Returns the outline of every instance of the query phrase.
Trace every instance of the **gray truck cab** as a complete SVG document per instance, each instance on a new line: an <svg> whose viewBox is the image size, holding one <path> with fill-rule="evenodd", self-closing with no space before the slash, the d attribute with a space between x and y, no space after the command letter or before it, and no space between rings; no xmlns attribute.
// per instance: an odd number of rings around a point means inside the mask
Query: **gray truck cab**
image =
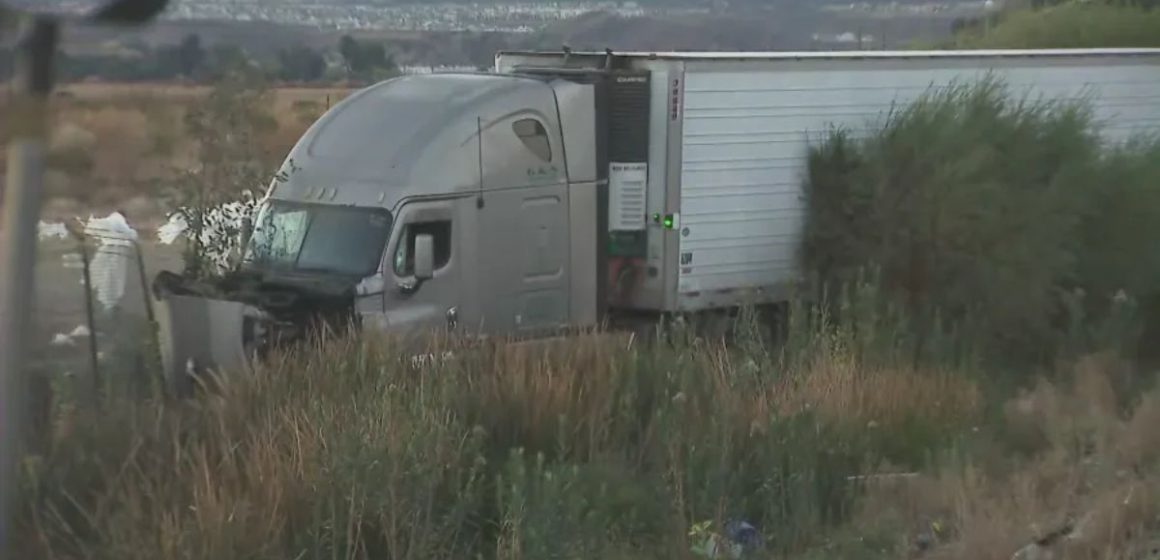
<svg viewBox="0 0 1160 560"><path fill-rule="evenodd" d="M596 325L602 315L600 233L606 222L599 203L607 186L598 173L596 87L580 80L510 74L451 74L400 77L360 90L329 110L298 141L268 190L252 223L237 274L210 290L171 277L165 289L157 289L163 361L171 380L189 370L237 368L276 340L299 339L319 317L349 320L363 328L408 332L448 328L461 334L535 336L541 332Z"/></svg>
<svg viewBox="0 0 1160 560"><path fill-rule="evenodd" d="M403 76L362 90L337 105L307 131L290 153L279 179L273 182L257 218L243 265L247 269L273 273L338 274L356 285L354 309L364 325L404 330L446 326L480 333L534 330L595 321L594 291L577 292L572 271L595 263L596 225L586 218L596 202L596 173L593 152L592 96L583 97L583 85L508 75L456 75ZM571 109L582 115L580 130L564 131L561 116Z"/></svg>

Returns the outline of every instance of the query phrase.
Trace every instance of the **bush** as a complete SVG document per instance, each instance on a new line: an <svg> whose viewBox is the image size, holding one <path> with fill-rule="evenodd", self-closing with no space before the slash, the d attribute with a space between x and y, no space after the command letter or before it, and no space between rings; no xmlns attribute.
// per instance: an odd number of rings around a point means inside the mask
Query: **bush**
<svg viewBox="0 0 1160 560"><path fill-rule="evenodd" d="M1087 294L1082 315L1092 320L1109 319L1113 296L1123 288L1132 297L1150 297L1160 280L1155 254L1147 246L1160 205L1156 190L1158 143L1146 139L1105 151L1084 103L1014 99L1002 83L989 79L931 92L890 116L879 131L859 140L839 129L810 151L807 186L809 208L802 254L803 265L829 284L846 285L865 269L877 267L886 296L917 321L918 334L944 323L958 325L976 339L988 356L1028 363L1056 358L1058 350L1076 341L1067 337L1069 321L1080 309L1066 304L1077 289Z"/></svg>
<svg viewBox="0 0 1160 560"><path fill-rule="evenodd" d="M1137 347L1141 341L1154 338L1160 328L1160 256L1154 249L1152 240L1160 238L1160 146L1160 140L1154 138L1138 140L1109 152L1103 159L1099 182L1094 185L1085 201L1085 211L1079 234L1079 260L1076 271L1077 285L1083 290L1082 313L1094 321L1101 332L1096 334L1098 342L1105 345L1117 342L1134 357L1139 350L1148 353L1140 357L1153 358L1158 355L1151 346Z"/></svg>
<svg viewBox="0 0 1160 560"><path fill-rule="evenodd" d="M174 169L174 180L160 182L160 195L171 209L170 221L183 227L185 275L196 278L215 277L225 272L241 249L239 245L241 219L253 214L259 197L255 193L264 192L275 167L262 147L262 136L278 129L277 122L270 113L271 93L262 77L252 73L238 72L229 75L217 82L207 96L197 101L184 116L184 131L197 145L196 166L192 169Z"/></svg>

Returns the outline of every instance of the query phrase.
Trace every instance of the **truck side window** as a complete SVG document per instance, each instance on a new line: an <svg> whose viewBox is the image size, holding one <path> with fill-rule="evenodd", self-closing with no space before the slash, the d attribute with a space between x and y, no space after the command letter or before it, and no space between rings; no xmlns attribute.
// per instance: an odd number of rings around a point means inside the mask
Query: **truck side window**
<svg viewBox="0 0 1160 560"><path fill-rule="evenodd" d="M451 220L442 220L441 221L419 222L406 224L394 256L394 272L401 277L410 276L414 271L414 256L415 239L417 235L426 233L433 235L435 255L434 262L435 270L441 269L449 262L451 255Z"/></svg>
<svg viewBox="0 0 1160 560"><path fill-rule="evenodd" d="M552 158L552 154L548 134L544 126L537 120L533 118L526 118L514 122L512 126L514 132L528 149L538 157L546 162L550 162Z"/></svg>

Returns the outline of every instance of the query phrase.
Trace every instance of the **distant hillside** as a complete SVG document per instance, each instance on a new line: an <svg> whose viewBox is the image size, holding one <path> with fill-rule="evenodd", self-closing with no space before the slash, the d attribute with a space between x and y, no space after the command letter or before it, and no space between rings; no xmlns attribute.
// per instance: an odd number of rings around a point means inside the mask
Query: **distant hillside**
<svg viewBox="0 0 1160 560"><path fill-rule="evenodd" d="M537 35L534 46L544 48L557 48L565 44L575 49L654 50L768 50L802 48L809 43L810 31L814 26L818 14L813 10L784 8L775 12L750 13L748 18L742 15L725 15L709 17L623 17L608 13L596 12L550 26Z"/></svg>
<svg viewBox="0 0 1160 560"><path fill-rule="evenodd" d="M592 4L629 5L633 4L652 7L690 7L710 7L716 5L762 5L769 2L765 0L471 0L467 3L463 0L433 0L425 2L421 0L330 0L329 3L353 5L393 5L453 3L458 4L466 3L479 4L510 4L514 3L529 4L558 5ZM264 1L269 2L269 0L248 0L252 1ZM298 0L284 0L291 3ZM324 1L314 3L328 3Z"/></svg>
<svg viewBox="0 0 1160 560"><path fill-rule="evenodd" d="M64 37L64 49L77 54L100 52L112 45L146 45L154 48L178 43L188 34L198 34L204 44L228 44L240 46L256 56L272 56L280 49L301 45L316 49L332 47L337 40L337 34L301 26L292 26L261 22L233 22L199 21L165 22L160 21L143 28L127 30L102 26L72 26Z"/></svg>
<svg viewBox="0 0 1160 560"><path fill-rule="evenodd" d="M383 5L444 4L527 4L554 5L601 4L609 6L629 6L633 5L652 8L686 8L691 7L723 10L731 8L764 8L779 2L775 0L430 0L425 2L421 0L323 0L320 2L316 1L311 3L354 5ZM895 0L871 0L871 3L889 4L894 3L908 3ZM270 0L240 0L241 3L248 2L270 2ZM810 5L810 0L800 0L799 4ZM297 0L283 0L289 3L301 2Z"/></svg>
<svg viewBox="0 0 1160 560"><path fill-rule="evenodd" d="M63 49L74 56L119 56L123 53L170 48L195 35L208 49L220 45L240 47L252 57L276 62L285 50L308 49L336 56L336 46L341 36L347 33L360 39L381 43L399 66L414 67L473 65L479 67L491 66L495 52L504 49L558 49L565 44L575 49L664 51L677 50L749 51L762 50L812 50L905 48L918 40L931 42L948 40L957 11L911 15L905 10L889 11L856 9L862 3L843 10L821 9L806 0L762 0L760 7L737 7L734 0L727 11L719 10L692 15L688 12L609 9L548 21L532 32L427 29L344 29L301 23L288 24L262 20L189 19L161 21L140 29L72 26L65 35ZM292 6L305 0L262 0L262 6ZM229 0L233 6L244 4L247 0ZM310 0L316 4L346 0ZM365 3L389 0L358 0ZM216 0L198 0L211 4Z"/></svg>
<svg viewBox="0 0 1160 560"><path fill-rule="evenodd" d="M887 18L856 12L836 13L819 10L799 2L771 2L762 9L747 9L709 16L625 17L607 13L591 13L549 26L526 42L527 46L556 49L563 45L579 50L639 50L652 51L677 50L744 51L779 50L846 50L859 48L859 36L865 49L907 48L917 41L931 41L949 38L954 14L916 15L899 15Z"/></svg>

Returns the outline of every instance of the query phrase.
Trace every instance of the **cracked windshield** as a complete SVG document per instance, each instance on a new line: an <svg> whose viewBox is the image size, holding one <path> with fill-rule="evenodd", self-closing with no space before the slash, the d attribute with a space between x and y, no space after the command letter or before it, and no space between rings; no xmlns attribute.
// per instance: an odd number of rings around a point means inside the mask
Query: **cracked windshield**
<svg viewBox="0 0 1160 560"><path fill-rule="evenodd" d="M282 270L366 276L373 273L382 256L381 250L387 239L391 222L388 211L319 205L303 205L271 201L258 213L254 230L247 248L247 262L253 267L266 270Z"/></svg>
<svg viewBox="0 0 1160 560"><path fill-rule="evenodd" d="M0 0L0 559L697 560L1160 560L1160 142L1160 0Z"/></svg>

